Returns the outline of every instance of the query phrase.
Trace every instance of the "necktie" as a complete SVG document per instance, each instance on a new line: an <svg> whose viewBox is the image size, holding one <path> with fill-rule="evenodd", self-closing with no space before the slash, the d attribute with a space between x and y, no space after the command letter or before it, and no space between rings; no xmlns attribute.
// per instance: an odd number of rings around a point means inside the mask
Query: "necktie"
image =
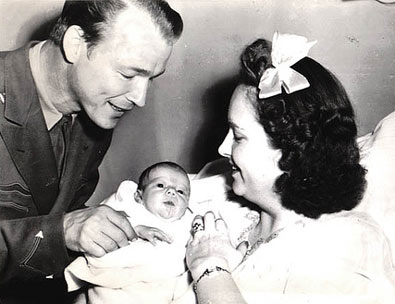
<svg viewBox="0 0 395 304"><path fill-rule="evenodd" d="M65 161L67 148L70 140L71 131L72 123L72 115L63 115L62 117L54 126L49 132L54 153L55 159L57 164L58 176L61 177L62 172L64 168Z"/></svg>

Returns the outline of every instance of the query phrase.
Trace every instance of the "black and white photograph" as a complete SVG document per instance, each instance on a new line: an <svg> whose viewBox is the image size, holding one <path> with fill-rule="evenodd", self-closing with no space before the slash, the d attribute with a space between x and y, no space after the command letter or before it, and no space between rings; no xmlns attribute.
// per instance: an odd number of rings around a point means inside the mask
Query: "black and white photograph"
<svg viewBox="0 0 395 304"><path fill-rule="evenodd" d="M0 0L0 304L353 304L395 304L395 0Z"/></svg>

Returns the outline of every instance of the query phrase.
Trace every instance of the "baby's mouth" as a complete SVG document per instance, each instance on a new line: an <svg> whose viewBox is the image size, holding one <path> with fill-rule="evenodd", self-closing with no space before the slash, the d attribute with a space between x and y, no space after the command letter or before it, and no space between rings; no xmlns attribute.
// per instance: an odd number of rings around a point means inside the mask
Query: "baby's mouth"
<svg viewBox="0 0 395 304"><path fill-rule="evenodd" d="M162 203L166 204L164 205L173 206L174 208L175 204L173 201L165 201Z"/></svg>

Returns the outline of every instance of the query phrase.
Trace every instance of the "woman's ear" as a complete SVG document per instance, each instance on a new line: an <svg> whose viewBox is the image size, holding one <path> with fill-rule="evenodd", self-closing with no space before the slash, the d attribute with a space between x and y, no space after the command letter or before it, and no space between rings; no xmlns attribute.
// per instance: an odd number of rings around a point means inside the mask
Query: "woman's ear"
<svg viewBox="0 0 395 304"><path fill-rule="evenodd" d="M137 203L141 203L143 202L142 195L142 191L139 189L137 189L134 194L134 198Z"/></svg>
<svg viewBox="0 0 395 304"><path fill-rule="evenodd" d="M68 28L65 33L62 41L64 53L66 60L70 63L75 63L78 59L80 55L84 48L86 48L86 44L85 40L83 36L83 31L80 26L74 25Z"/></svg>
<svg viewBox="0 0 395 304"><path fill-rule="evenodd" d="M282 156L282 151L279 149L275 151L275 154L273 158L274 163L278 166L279 166L279 162Z"/></svg>

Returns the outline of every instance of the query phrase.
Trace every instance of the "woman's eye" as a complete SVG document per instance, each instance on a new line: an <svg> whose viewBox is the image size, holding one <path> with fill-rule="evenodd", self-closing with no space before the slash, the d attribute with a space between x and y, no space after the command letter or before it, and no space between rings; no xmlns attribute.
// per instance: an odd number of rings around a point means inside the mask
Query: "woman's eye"
<svg viewBox="0 0 395 304"><path fill-rule="evenodd" d="M236 131L234 129L233 132L233 141L236 142L240 142L244 137Z"/></svg>
<svg viewBox="0 0 395 304"><path fill-rule="evenodd" d="M239 142L243 140L245 138L242 136L233 135L235 136L233 137L235 142L239 143Z"/></svg>
<svg viewBox="0 0 395 304"><path fill-rule="evenodd" d="M164 188L164 184L160 183L158 183L157 186L159 188Z"/></svg>

